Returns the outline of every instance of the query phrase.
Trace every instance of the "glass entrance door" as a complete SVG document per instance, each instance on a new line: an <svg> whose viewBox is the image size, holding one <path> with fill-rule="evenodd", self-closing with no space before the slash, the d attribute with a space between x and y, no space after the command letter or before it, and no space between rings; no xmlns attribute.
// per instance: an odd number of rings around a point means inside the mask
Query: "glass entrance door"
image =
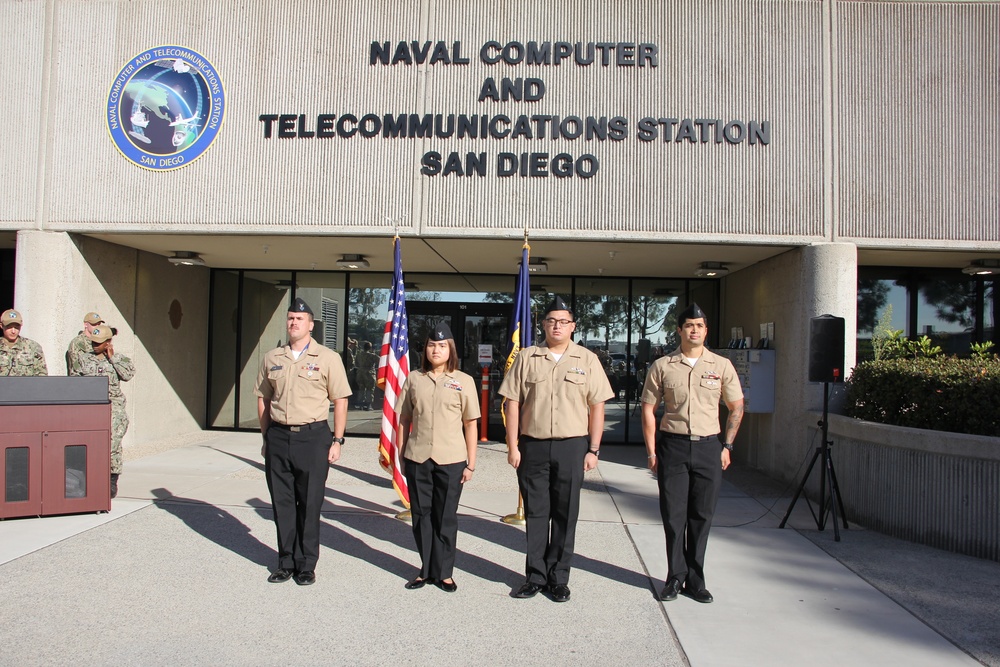
<svg viewBox="0 0 1000 667"><path fill-rule="evenodd" d="M478 303L461 303L408 301L407 308L410 335L411 369L420 368L423 351L422 345L430 328L440 321L446 321L454 334L459 360L459 368L475 379L477 393L481 397L485 359L491 360L488 366L488 411L483 417L488 423L488 437L492 440L503 440L502 422L499 411L498 391L503 374L503 366L507 345L507 332L511 306L504 304Z"/></svg>

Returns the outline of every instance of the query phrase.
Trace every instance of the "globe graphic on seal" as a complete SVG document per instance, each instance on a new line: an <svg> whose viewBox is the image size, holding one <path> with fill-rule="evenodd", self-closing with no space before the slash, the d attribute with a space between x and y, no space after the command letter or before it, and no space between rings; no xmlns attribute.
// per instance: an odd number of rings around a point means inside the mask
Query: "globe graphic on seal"
<svg viewBox="0 0 1000 667"><path fill-rule="evenodd" d="M208 102L207 84L192 66L179 59L161 59L146 65L133 76L125 87L123 101L119 106L120 124L125 129L129 140L137 149L151 154L168 155L182 152L196 141L202 130Z"/></svg>

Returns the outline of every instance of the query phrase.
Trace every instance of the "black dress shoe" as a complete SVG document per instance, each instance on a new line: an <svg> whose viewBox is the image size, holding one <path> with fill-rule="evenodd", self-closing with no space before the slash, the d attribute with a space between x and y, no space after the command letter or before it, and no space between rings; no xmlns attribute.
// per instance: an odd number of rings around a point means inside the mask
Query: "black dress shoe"
<svg viewBox="0 0 1000 667"><path fill-rule="evenodd" d="M267 581L270 583L282 583L290 579L293 575L293 571L285 568L278 568L268 577Z"/></svg>
<svg viewBox="0 0 1000 667"><path fill-rule="evenodd" d="M513 598L525 599L534 597L537 593L543 589L542 585L537 584L530 582L525 582L515 591L511 594Z"/></svg>
<svg viewBox="0 0 1000 667"><path fill-rule="evenodd" d="M294 577L295 583L301 586L311 585L311 584L315 583L316 579L314 571L302 571L295 573Z"/></svg>
<svg viewBox="0 0 1000 667"><path fill-rule="evenodd" d="M565 602L569 600L571 595L570 588L565 584L556 584L549 587L549 593L553 601L558 602Z"/></svg>
<svg viewBox="0 0 1000 667"><path fill-rule="evenodd" d="M456 592L458 587L457 588L457 584L453 579L451 582L447 582L440 580L436 580L435 585L443 591L450 593Z"/></svg>
<svg viewBox="0 0 1000 667"><path fill-rule="evenodd" d="M427 579L423 579L418 577L411 580L404 585L404 588L411 590L415 590L421 588L431 580Z"/></svg>
<svg viewBox="0 0 1000 667"><path fill-rule="evenodd" d="M694 590L686 587L680 592L684 595L700 603L710 603L714 601L714 599L710 592L706 589Z"/></svg>
<svg viewBox="0 0 1000 667"><path fill-rule="evenodd" d="M660 599L664 601L671 601L676 600L681 589L681 582L677 579L670 579L663 588L660 593Z"/></svg>

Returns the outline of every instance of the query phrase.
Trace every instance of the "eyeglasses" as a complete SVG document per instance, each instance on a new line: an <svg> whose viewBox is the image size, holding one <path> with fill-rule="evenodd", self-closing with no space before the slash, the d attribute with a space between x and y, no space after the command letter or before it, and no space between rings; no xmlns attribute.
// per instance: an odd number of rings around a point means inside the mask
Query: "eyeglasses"
<svg viewBox="0 0 1000 667"><path fill-rule="evenodd" d="M573 320L563 319L546 318L542 320L544 324L551 326L559 325L564 327L575 322L571 321Z"/></svg>

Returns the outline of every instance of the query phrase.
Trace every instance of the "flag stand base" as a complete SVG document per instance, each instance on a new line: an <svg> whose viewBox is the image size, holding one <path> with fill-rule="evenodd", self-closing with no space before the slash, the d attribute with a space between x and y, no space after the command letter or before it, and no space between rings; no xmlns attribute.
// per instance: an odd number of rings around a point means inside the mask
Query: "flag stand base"
<svg viewBox="0 0 1000 667"><path fill-rule="evenodd" d="M411 514L410 510L404 510L404 511L397 513L394 518L398 520L407 522L411 522Z"/></svg>
<svg viewBox="0 0 1000 667"><path fill-rule="evenodd" d="M517 525L521 526L526 524L525 517L523 510L524 509L519 507L516 513L505 515L502 519L503 523L511 525Z"/></svg>
<svg viewBox="0 0 1000 667"><path fill-rule="evenodd" d="M506 515L501 519L503 523L510 525L515 525L522 526L526 524L524 511L523 498L519 492L517 509L515 513Z"/></svg>

